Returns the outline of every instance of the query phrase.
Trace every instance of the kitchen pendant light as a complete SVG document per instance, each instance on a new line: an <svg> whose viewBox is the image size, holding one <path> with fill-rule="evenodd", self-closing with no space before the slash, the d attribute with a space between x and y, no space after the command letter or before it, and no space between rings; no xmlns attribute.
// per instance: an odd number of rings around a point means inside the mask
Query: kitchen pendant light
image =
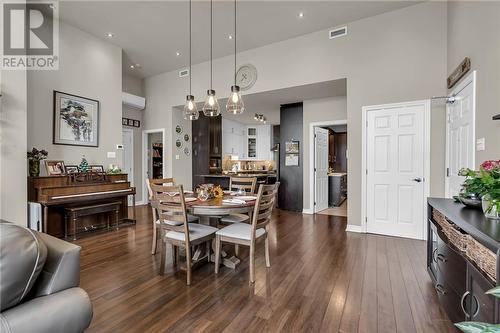
<svg viewBox="0 0 500 333"><path fill-rule="evenodd" d="M214 117L220 115L220 109L218 101L216 95L215 90L212 89L213 67L213 40L212 42L213 36L213 13L212 15L213 9L213 0L211 0L210 3L210 88L207 92L207 96L203 107L203 111L204 115L210 117Z"/></svg>
<svg viewBox="0 0 500 333"><path fill-rule="evenodd" d="M186 96L186 102L184 106L183 113L184 119L189 120L197 120L199 117L199 113L195 102L194 97L191 92L192 88L191 78L192 74L192 67L191 44L191 23L192 1L190 0L189 3L189 95Z"/></svg>
<svg viewBox="0 0 500 333"><path fill-rule="evenodd" d="M240 87L236 83L236 56L237 52L236 43L237 36L236 33L237 21L236 0L234 0L234 38L233 36L234 42L234 84L231 88L231 93L227 101L226 107L226 111L231 114L235 114L235 115L243 113L245 109L243 101L241 97L240 91Z"/></svg>

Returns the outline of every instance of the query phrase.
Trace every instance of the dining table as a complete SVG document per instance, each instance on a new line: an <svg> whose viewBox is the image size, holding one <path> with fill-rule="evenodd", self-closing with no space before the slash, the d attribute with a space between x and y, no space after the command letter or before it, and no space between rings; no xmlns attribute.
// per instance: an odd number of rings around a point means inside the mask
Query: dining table
<svg viewBox="0 0 500 333"><path fill-rule="evenodd" d="M256 202L257 197L253 195L247 195L239 196L232 192L225 191L223 197L215 198L210 198L204 201L198 198L193 194L191 195L187 194L185 198L186 202L186 208L189 213L200 218L200 223L203 224L218 227L220 218L227 215L240 213L241 214L249 214L249 220L251 221L253 212ZM235 256L228 257L226 251L221 251L223 265L229 268L235 269L240 262L239 258ZM193 258L201 255L201 249L196 249ZM235 199L243 201L238 203L227 201Z"/></svg>

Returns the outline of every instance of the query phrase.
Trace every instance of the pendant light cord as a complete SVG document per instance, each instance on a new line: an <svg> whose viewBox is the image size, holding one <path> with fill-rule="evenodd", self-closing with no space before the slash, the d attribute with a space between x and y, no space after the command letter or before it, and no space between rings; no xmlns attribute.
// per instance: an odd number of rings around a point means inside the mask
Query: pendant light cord
<svg viewBox="0 0 500 333"><path fill-rule="evenodd" d="M210 0L210 88L212 91L212 87L213 59L213 45L212 47L213 41L212 42L213 37L213 25L212 21L213 11L213 0Z"/></svg>
<svg viewBox="0 0 500 333"><path fill-rule="evenodd" d="M234 0L234 84L236 87L236 55L237 49L236 42L237 44L236 38L237 34L236 33L237 26L236 21L237 23L236 12L237 14L236 7L236 0Z"/></svg>
<svg viewBox="0 0 500 333"><path fill-rule="evenodd" d="M192 45L192 30L191 32L192 26L192 22L191 24L192 18L192 0L189 0L189 94L192 95L192 49L191 51Z"/></svg>

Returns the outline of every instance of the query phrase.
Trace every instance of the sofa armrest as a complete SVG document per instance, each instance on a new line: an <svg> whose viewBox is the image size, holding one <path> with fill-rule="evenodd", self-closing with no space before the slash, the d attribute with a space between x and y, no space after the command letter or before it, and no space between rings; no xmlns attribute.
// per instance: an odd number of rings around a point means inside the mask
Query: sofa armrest
<svg viewBox="0 0 500 333"><path fill-rule="evenodd" d="M81 247L43 233L39 233L40 238L47 247L47 258L44 266L32 290L31 297L36 297L48 295L70 288L79 286L80 278L80 253Z"/></svg>
<svg viewBox="0 0 500 333"><path fill-rule="evenodd" d="M3 312L0 315L0 331L7 333L25 333L29 332L46 333L64 332L65 333L81 333L89 326L92 318L92 305L86 292L80 288L72 288L51 295L35 298Z"/></svg>

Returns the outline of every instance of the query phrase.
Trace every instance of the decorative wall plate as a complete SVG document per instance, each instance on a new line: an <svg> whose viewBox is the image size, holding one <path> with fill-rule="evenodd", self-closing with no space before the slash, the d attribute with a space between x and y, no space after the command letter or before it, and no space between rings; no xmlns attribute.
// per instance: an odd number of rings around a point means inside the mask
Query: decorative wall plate
<svg viewBox="0 0 500 333"><path fill-rule="evenodd" d="M177 125L175 129L175 130L177 134L181 134L183 130L181 126L179 125Z"/></svg>
<svg viewBox="0 0 500 333"><path fill-rule="evenodd" d="M257 79L257 69L251 64L247 64L240 66L236 74L236 84L239 85L241 90L244 91L250 89L255 83Z"/></svg>
<svg viewBox="0 0 500 333"><path fill-rule="evenodd" d="M189 142L190 138L188 134L185 134L184 137L184 141Z"/></svg>
<svg viewBox="0 0 500 333"><path fill-rule="evenodd" d="M178 149L182 148L183 144L183 142L179 139L177 139L175 144Z"/></svg>
<svg viewBox="0 0 500 333"><path fill-rule="evenodd" d="M189 148L190 147L185 147L184 150L185 155L188 156L192 153L191 152Z"/></svg>

